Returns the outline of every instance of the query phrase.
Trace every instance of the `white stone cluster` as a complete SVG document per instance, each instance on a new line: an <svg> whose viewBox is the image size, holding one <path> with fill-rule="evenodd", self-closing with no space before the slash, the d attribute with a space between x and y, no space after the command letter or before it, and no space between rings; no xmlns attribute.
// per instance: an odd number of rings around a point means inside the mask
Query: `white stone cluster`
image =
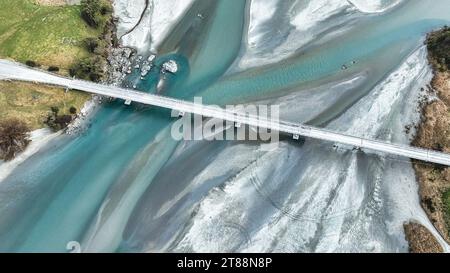
<svg viewBox="0 0 450 273"><path fill-rule="evenodd" d="M161 71L163 73L170 72L168 73L173 73L173 74L177 72L178 70L178 65L174 60L170 60L164 63L163 63Z"/></svg>

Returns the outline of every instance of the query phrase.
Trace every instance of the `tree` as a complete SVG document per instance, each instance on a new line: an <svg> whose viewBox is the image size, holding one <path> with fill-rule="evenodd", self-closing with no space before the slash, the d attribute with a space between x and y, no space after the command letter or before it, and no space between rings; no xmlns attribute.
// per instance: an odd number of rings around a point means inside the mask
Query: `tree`
<svg viewBox="0 0 450 273"><path fill-rule="evenodd" d="M89 26L96 28L99 26L101 20L100 16L101 8L101 4L99 0L81 0L81 16L86 22Z"/></svg>
<svg viewBox="0 0 450 273"><path fill-rule="evenodd" d="M57 116L55 120L55 122L59 127L59 129L65 129L70 123L73 120L71 115L64 115L60 116Z"/></svg>
<svg viewBox="0 0 450 273"><path fill-rule="evenodd" d="M107 56L107 52L106 50L107 46L105 42L101 38L97 38L89 37L84 40L84 45L87 51L91 53L93 53L97 55Z"/></svg>
<svg viewBox="0 0 450 273"><path fill-rule="evenodd" d="M433 63L435 67L442 71L450 70L450 28L446 26L442 29L434 32L429 35L427 39L427 43L428 49L433 60Z"/></svg>
<svg viewBox="0 0 450 273"><path fill-rule="evenodd" d="M50 108L51 111L48 115L46 120L44 122L48 127L55 131L58 131L66 128L70 123L73 120L72 115L58 115L59 111L58 107L55 106ZM76 109L75 107L71 107L69 112L75 111L76 114Z"/></svg>
<svg viewBox="0 0 450 273"><path fill-rule="evenodd" d="M77 109L73 106L71 108L70 106L69 112L74 115L75 114L77 113Z"/></svg>
<svg viewBox="0 0 450 273"><path fill-rule="evenodd" d="M22 152L26 148L30 141L28 138L28 133L30 129L24 122L17 119L10 119L0 122L0 159L9 160L13 159L17 153Z"/></svg>
<svg viewBox="0 0 450 273"><path fill-rule="evenodd" d="M27 66L32 67L37 67L38 65L35 61L29 60L28 59L25 63Z"/></svg>
<svg viewBox="0 0 450 273"><path fill-rule="evenodd" d="M72 66L69 70L70 75L77 78L97 82L102 78L104 73L103 69L104 61L100 56L94 56L94 57L82 59L77 63Z"/></svg>
<svg viewBox="0 0 450 273"><path fill-rule="evenodd" d="M55 66L50 66L48 69L49 72L58 72L60 70L59 67Z"/></svg>
<svg viewBox="0 0 450 273"><path fill-rule="evenodd" d="M101 15L106 15L112 13L113 11L110 5L104 3L101 7L100 11Z"/></svg>
<svg viewBox="0 0 450 273"><path fill-rule="evenodd" d="M94 53L95 51L99 46L99 40L96 38L89 37L84 40L84 43L86 48L90 53Z"/></svg>
<svg viewBox="0 0 450 273"><path fill-rule="evenodd" d="M59 112L59 108L56 106L52 106L50 109L52 113L56 116L57 116Z"/></svg>

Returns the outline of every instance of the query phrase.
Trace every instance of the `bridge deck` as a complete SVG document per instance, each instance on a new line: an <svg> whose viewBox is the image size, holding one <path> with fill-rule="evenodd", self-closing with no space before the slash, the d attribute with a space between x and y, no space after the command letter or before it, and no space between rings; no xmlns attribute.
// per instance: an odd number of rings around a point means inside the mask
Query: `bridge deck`
<svg viewBox="0 0 450 273"><path fill-rule="evenodd" d="M183 113L190 113L200 115L207 117L220 119L256 127L260 127L300 136L349 145L384 153L394 155L450 166L450 154L404 145L394 144L375 140L360 138L310 126L282 121L275 123L270 120L256 116L236 112L216 107L196 104L189 102L172 98L139 92L114 86L110 86L84 81L66 78L48 73L43 71L35 70L13 62L4 60L0 60L0 79L6 79L35 82L54 85L120 99L176 110Z"/></svg>

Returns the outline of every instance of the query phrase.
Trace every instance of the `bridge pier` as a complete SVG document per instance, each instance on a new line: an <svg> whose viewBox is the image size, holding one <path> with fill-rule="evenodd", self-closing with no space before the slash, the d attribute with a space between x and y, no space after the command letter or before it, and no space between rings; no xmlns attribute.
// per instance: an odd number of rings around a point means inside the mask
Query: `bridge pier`
<svg viewBox="0 0 450 273"><path fill-rule="evenodd" d="M126 100L124 103L125 105L130 106L132 102L131 100Z"/></svg>

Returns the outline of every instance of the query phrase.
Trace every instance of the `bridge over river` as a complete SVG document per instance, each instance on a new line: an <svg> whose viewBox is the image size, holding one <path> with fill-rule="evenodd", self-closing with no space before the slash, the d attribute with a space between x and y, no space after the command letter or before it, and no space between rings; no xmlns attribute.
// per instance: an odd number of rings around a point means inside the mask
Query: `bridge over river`
<svg viewBox="0 0 450 273"><path fill-rule="evenodd" d="M122 99L129 103L134 102L175 110L184 113L190 113L210 118L214 118L251 126L256 127L264 128L290 134L296 139L300 136L336 143L344 144L363 149L379 152L390 155L394 155L443 165L450 166L450 154L404 145L395 144L343 134L320 128L289 122L281 121L275 122L266 118L255 115L251 115L213 106L204 105L162 96L140 92L123 88L63 77L27 67L23 65L7 60L0 60L0 80L12 80L25 81L59 86L70 89L74 89L104 96Z"/></svg>

